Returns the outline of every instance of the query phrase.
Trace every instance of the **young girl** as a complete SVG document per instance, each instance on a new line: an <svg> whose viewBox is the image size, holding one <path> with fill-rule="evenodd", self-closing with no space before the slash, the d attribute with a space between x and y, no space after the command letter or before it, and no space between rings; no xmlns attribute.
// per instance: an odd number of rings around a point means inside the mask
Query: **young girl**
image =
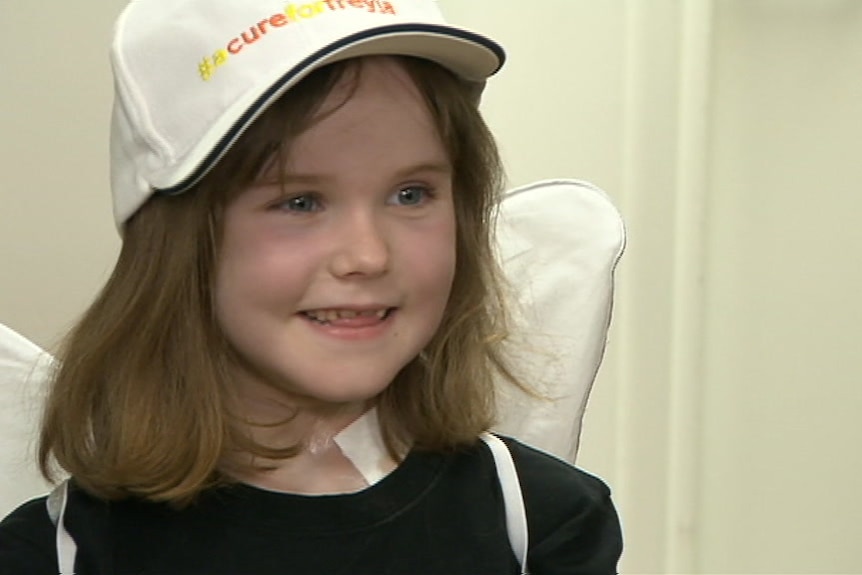
<svg viewBox="0 0 862 575"><path fill-rule="evenodd" d="M335 0L283 5L282 0L135 0L117 23L113 52L116 92L112 139L112 191L124 246L111 279L65 342L46 408L39 447L42 472L53 479L56 464L72 477L48 497L26 503L0 523L0 573L105 575L374 574L614 574L622 546L618 521L606 487L600 480L515 441L485 434L494 419L492 375L497 371L519 386L501 352L506 318L490 235L501 182L497 149L476 108L484 82L503 63L503 49L488 39L444 23L433 0Z"/></svg>

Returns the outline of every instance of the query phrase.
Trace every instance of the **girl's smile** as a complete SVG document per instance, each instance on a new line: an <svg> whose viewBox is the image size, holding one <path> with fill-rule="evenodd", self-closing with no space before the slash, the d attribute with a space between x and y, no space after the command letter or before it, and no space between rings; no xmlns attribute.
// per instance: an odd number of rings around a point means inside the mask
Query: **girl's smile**
<svg viewBox="0 0 862 575"><path fill-rule="evenodd" d="M340 306L328 309L319 309L300 312L300 314L308 319L314 329L325 336L352 341L372 339L382 336L391 325L397 308L374 305L370 306Z"/></svg>

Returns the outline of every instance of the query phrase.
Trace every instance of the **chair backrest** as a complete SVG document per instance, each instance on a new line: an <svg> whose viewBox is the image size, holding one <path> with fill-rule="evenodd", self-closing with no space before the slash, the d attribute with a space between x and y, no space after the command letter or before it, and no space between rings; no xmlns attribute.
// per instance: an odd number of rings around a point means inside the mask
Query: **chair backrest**
<svg viewBox="0 0 862 575"><path fill-rule="evenodd" d="M512 355L523 379L552 401L533 399L506 386L499 402L502 417L497 429L573 463L577 454L582 420L591 388L603 356L612 310L614 272L625 246L625 229L619 213L605 193L590 184L575 180L548 180L513 189L507 193L502 205L498 236L503 268L513 290L514 316Z"/></svg>
<svg viewBox="0 0 862 575"><path fill-rule="evenodd" d="M503 384L499 403L502 417L496 430L513 436L573 463L577 453L582 418L591 387L603 355L611 315L614 271L625 245L625 233L621 217L607 196L596 187L574 180L549 180L513 189L504 197L497 231L500 258L512 290L514 320L511 353L521 378L551 400L535 400ZM52 364L51 356L19 334L0 324L0 518L26 498L44 493L49 487L35 470L34 451L37 424L45 388Z"/></svg>

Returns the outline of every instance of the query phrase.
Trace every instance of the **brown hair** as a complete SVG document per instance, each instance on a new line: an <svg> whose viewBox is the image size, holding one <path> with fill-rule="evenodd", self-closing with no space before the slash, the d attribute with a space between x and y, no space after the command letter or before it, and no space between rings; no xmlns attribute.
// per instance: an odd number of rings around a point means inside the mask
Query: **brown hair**
<svg viewBox="0 0 862 575"><path fill-rule="evenodd" d="M99 296L68 335L58 354L59 364L46 405L39 446L39 464L46 479L54 478L52 458L89 492L107 499L135 496L183 505L205 488L230 480L219 471L219 462L228 451L241 450L268 457L289 457L296 450L254 444L235 415L231 370L235 361L215 319L212 289L219 251L222 212L230 199L248 186L274 154L284 154L292 139L308 127L323 100L345 73L361 74L361 60L349 60L315 71L269 108L193 191L174 197L153 196L125 225L123 246L115 269ZM499 352L506 330L501 279L492 245L492 233L503 177L495 143L477 109L474 88L432 62L405 57L400 59L426 101L453 164L453 185L457 235L457 264L450 298L440 326L423 354L406 365L377 400L384 439L393 455L410 443L421 450L449 450L471 442L494 422L494 372L521 387Z"/></svg>

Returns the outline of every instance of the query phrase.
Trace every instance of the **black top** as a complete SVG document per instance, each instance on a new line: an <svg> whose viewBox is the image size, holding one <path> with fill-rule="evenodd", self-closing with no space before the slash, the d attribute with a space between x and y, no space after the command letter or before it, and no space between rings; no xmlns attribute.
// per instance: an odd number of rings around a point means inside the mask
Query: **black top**
<svg viewBox="0 0 862 575"><path fill-rule="evenodd" d="M309 496L277 493L241 484L209 491L193 505L179 512L165 505L134 500L107 503L71 487L65 517L66 527L78 545L75 575L481 575L517 574L520 570L508 540L502 494L489 448L481 441L455 454L411 452L400 466L380 482L356 494ZM622 546L619 523L605 483L555 458L504 437L513 457L523 489L529 532L528 568L532 575L615 574ZM24 504L0 523L0 575L57 575L56 536L43 497Z"/></svg>

